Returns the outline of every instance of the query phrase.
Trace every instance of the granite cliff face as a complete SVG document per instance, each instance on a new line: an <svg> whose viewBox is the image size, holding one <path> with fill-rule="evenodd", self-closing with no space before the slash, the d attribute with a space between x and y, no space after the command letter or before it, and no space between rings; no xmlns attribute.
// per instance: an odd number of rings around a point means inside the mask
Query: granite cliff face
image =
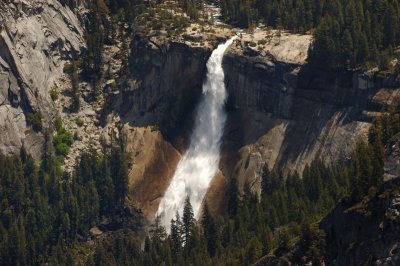
<svg viewBox="0 0 400 266"><path fill-rule="evenodd" d="M55 82L61 76L64 63L69 60L73 53L77 53L84 47L83 32L77 17L68 7L56 1L24 1L7 1L0 3L0 129L2 133L0 137L0 151L8 155L18 153L22 145L36 158L40 158L43 140L41 132L34 132L27 124L26 117L28 113L41 113L43 126L48 126L54 118L54 106L49 93Z"/></svg>
<svg viewBox="0 0 400 266"><path fill-rule="evenodd" d="M184 117L186 112L192 108L200 95L204 74L205 76L205 66L207 59L211 53L211 49L191 46L182 42L159 42L138 34L133 38L129 62L131 76L125 81L117 103L114 106L123 116L127 122L131 123L138 126L157 125L165 134L179 126L178 124Z"/></svg>
<svg viewBox="0 0 400 266"><path fill-rule="evenodd" d="M122 131L126 145L126 150L132 155L134 163L129 179L130 195L128 199L128 206L140 209L145 217L152 219L158 207L159 202L168 186L177 165L185 148L192 123L191 119L196 104L200 96L207 59L212 51L212 47L197 47L181 41L166 42L147 37L139 33L132 39L129 63L130 76L123 84L122 89L113 101L113 109L119 112L124 127Z"/></svg>
<svg viewBox="0 0 400 266"><path fill-rule="evenodd" d="M229 97L227 105L228 119L222 146L221 171L215 179L206 198L214 211L223 210L225 201L224 193L230 178L237 178L241 187L247 182L255 192L259 191L261 169L264 164L285 174L300 170L317 157L329 163L340 157L349 157L358 138L367 136L370 123L381 107L392 100L400 91L392 88L380 89L386 81L349 73L335 73L304 66L311 37L286 34L277 36L273 33L268 44L249 45L250 37L244 34L227 52L224 61L224 66ZM131 44L130 69L131 75L114 104L124 122L127 141L128 151L134 154L134 166L131 173L131 203L142 209L147 217L152 217L164 192L168 185L181 155L185 150L192 125L193 112L200 94L207 59L212 47L198 47L196 39L160 42L155 39L136 36ZM134 136L139 134L142 140L139 146ZM282 48L276 49L277 38ZM160 148L158 152L152 151L155 145Z"/></svg>
<svg viewBox="0 0 400 266"><path fill-rule="evenodd" d="M228 51L225 57L224 65L229 96L227 106L229 117L225 132L221 169L224 177L239 178L241 185L245 182L257 184L262 165L266 163L270 169L282 170L286 174L302 170L306 164L318 157L330 163L340 156L349 156L358 138L365 137L371 122L382 106L390 102L399 92L391 82L355 73L336 73L305 66L309 46L312 38L308 35L295 35L274 31L257 31L251 34L239 34L240 38ZM176 39L161 39L137 32L132 42L129 64L131 74L114 102L114 110L118 110L123 122L134 128L151 127L153 131L161 131L161 137L181 153L185 150L195 104L200 96L206 61L212 49L219 42L215 35L213 45L201 44L211 36L185 34ZM223 33L221 40L235 34L232 30Z"/></svg>
<svg viewBox="0 0 400 266"><path fill-rule="evenodd" d="M230 96L228 103L229 115L225 133L223 151L225 158L221 164L221 168L226 176L239 179L239 184L249 183L255 192L259 190L261 168L265 163L270 168L289 174L295 171L301 172L307 164L316 158L321 159L328 163L333 162L341 157L345 158L349 156L359 138L366 138L370 123L384 105L391 102L399 92L388 80L375 78L355 73L334 73L306 66L300 61L289 60L284 56L280 57L254 50L251 54L247 50L239 43L226 54L225 61L226 81ZM383 84L388 85L382 90Z"/></svg>
<svg viewBox="0 0 400 266"><path fill-rule="evenodd" d="M361 202L349 207L344 203L340 204L328 215L320 222L320 227L327 232L326 243L326 250L325 261L327 265L399 265L400 261L400 241L399 237L400 229L400 194L398 188L399 183L397 179L396 181L389 185L382 191L364 198Z"/></svg>

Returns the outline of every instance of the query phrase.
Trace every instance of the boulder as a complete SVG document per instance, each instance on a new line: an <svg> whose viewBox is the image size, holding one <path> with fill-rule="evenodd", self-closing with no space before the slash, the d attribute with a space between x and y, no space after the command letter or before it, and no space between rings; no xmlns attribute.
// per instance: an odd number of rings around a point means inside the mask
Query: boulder
<svg viewBox="0 0 400 266"><path fill-rule="evenodd" d="M93 227L91 228L90 228L89 232L90 236L95 237L97 237L103 234L103 232L97 227Z"/></svg>

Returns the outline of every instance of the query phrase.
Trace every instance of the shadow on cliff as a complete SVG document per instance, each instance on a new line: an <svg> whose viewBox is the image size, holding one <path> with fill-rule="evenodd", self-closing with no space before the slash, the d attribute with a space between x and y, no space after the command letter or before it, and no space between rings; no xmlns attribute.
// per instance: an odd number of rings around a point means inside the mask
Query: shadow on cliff
<svg viewBox="0 0 400 266"><path fill-rule="evenodd" d="M187 140L193 126L194 112L201 95L203 81L206 73L206 63L211 53L211 48L195 47L179 42L159 43L137 34L131 44L131 54L129 60L129 75L121 86L120 92L113 101L113 110L117 110L122 117L124 122L136 127L151 127L161 132L164 138L172 143L182 152L182 147L187 146Z"/></svg>
<svg viewBox="0 0 400 266"><path fill-rule="evenodd" d="M353 73L339 73L308 66L304 66L298 73L294 87L288 90L290 97L275 94L272 101L279 104L287 104L288 106L274 108L272 112L266 112L262 102L269 103L272 99L256 99L261 105L251 110L246 110L245 106L241 106L237 103L228 106L228 118L223 141L221 166L226 176L235 176L238 167L244 167L243 164L248 165L243 157L243 148L247 147L248 153L260 153L262 158L267 161L267 164L277 170L287 173L297 170L302 171L305 165L316 158L324 157L329 161L336 157L342 148L346 152L352 149L350 144L358 137L354 134L363 122L371 122L373 118L362 115L364 110L373 111L378 108L370 104L370 100L376 91L375 87L363 88L358 87ZM286 112L284 117L277 111L288 107L289 112ZM281 101L281 97L287 97L291 101ZM256 95L264 95L261 91L256 93ZM246 88L250 91L255 88Z"/></svg>

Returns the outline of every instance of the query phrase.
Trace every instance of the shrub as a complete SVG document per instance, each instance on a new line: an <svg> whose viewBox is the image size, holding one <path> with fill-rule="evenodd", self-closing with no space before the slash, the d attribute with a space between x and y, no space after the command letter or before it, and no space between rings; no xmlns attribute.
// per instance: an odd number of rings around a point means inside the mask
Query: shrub
<svg viewBox="0 0 400 266"><path fill-rule="evenodd" d="M72 70L72 65L73 67L72 63L66 63L63 68L63 72L66 74L71 74Z"/></svg>
<svg viewBox="0 0 400 266"><path fill-rule="evenodd" d="M157 21L153 22L153 29L156 30L161 30L163 26L164 25L160 22Z"/></svg>
<svg viewBox="0 0 400 266"><path fill-rule="evenodd" d="M250 41L249 44L250 47L255 47L257 45L254 41Z"/></svg>
<svg viewBox="0 0 400 266"><path fill-rule="evenodd" d="M34 131L38 131L42 130L43 125L42 124L42 115L40 111L39 111L32 113L28 113L26 116L26 121L28 125L32 127Z"/></svg>
<svg viewBox="0 0 400 266"><path fill-rule="evenodd" d="M69 150L69 146L67 144L63 143L60 143L56 145L56 151L57 155L63 156L64 157L68 154Z"/></svg>
<svg viewBox="0 0 400 266"><path fill-rule="evenodd" d="M57 86L55 86L51 89L50 94L50 96L53 101L56 101L57 100L59 95L58 96Z"/></svg>
<svg viewBox="0 0 400 266"><path fill-rule="evenodd" d="M80 118L76 118L75 123L76 121L77 126L82 127L84 125L84 121Z"/></svg>
<svg viewBox="0 0 400 266"><path fill-rule="evenodd" d="M56 145L60 143L64 143L68 145L69 146L71 146L73 142L73 137L72 133L68 131L64 128L61 128L54 137L53 140L53 141L55 144Z"/></svg>
<svg viewBox="0 0 400 266"><path fill-rule="evenodd" d="M80 138L80 136L79 136L77 131L75 131L74 136L73 135L74 140L79 140Z"/></svg>
<svg viewBox="0 0 400 266"><path fill-rule="evenodd" d="M57 132L62 129L62 121L60 117L57 117L55 121L54 122L54 128Z"/></svg>
<svg viewBox="0 0 400 266"><path fill-rule="evenodd" d="M53 138L53 144L55 148L56 152L57 155L60 156L64 157L68 154L69 150L69 148L72 144L74 140L72 133L67 130L63 127L59 127L56 134Z"/></svg>

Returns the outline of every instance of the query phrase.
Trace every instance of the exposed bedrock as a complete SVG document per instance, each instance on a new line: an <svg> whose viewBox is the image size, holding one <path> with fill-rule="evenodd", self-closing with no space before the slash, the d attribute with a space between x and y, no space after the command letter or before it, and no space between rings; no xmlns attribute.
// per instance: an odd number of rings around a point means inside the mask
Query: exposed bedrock
<svg viewBox="0 0 400 266"><path fill-rule="evenodd" d="M57 1L46 1L42 0L32 1L21 1L6 1L0 5L0 132L0 151L7 155L17 154L22 145L36 158L40 158L43 140L42 134L35 132L27 124L26 117L27 113L34 113L41 112L43 127L47 127L54 118L54 105L50 98L49 93L55 82L61 75L64 63L70 59L72 53L78 53L84 45L83 34L79 21L76 16L68 7L61 4Z"/></svg>
<svg viewBox="0 0 400 266"><path fill-rule="evenodd" d="M261 169L264 164L285 174L301 171L309 163L317 157L329 163L339 158L349 156L357 140L361 137L366 137L371 121L383 105L391 102L399 91L393 88L380 89L383 83L394 88L395 84L358 74L329 72L304 66L298 56L306 53L308 46L301 46L303 50L289 52L297 60L291 60L284 48L281 54L254 50L243 46L243 41L237 41L227 52L224 61L224 66L229 97L227 104L228 118L222 145L221 170L211 186L206 197L212 210L217 212L224 209L226 190L230 178L237 178L239 185L249 184L255 192L259 190ZM201 89L205 71L205 64L212 49L180 41L159 42L136 35L131 46L130 77L114 104L122 116L122 120L133 134L141 134L142 145L127 145L127 150L133 154L134 166L131 173L131 206L140 207L147 217L152 217L157 209L158 204L172 177L177 164L187 145L196 104L201 94ZM296 42L298 37L287 38L286 42ZM138 142L132 137L127 137L133 142ZM292 46L288 43L283 45Z"/></svg>
<svg viewBox="0 0 400 266"><path fill-rule="evenodd" d="M123 89L115 98L113 102L114 109L120 113L122 121L125 125L123 130L127 151L132 154L134 165L130 174L130 194L128 200L129 206L141 209L145 217L152 218L157 209L159 202L170 182L176 167L185 148L192 123L191 119L197 102L201 94L203 79L206 70L205 66L212 49L191 46L181 42L160 42L150 39L142 35L136 35L132 41L129 65L131 75L126 81Z"/></svg>
<svg viewBox="0 0 400 266"><path fill-rule="evenodd" d="M386 189L375 194L371 193L361 201L352 206L344 202L339 203L334 210L324 217L320 223L320 228L326 232L326 265L399 265L400 261L399 237L400 229L400 194L398 188L400 180L396 179L386 185Z"/></svg>
<svg viewBox="0 0 400 266"><path fill-rule="evenodd" d="M193 47L181 42L162 42L158 43L156 39L152 40L140 35L136 35L131 43L130 68L131 75L127 80L123 89L119 96L116 105L118 111L123 115L124 121L136 126L144 126L153 125L158 127L162 131L165 136L171 136L180 125L187 113L192 111L201 93L202 84L205 73L205 64L212 50L199 47Z"/></svg>
<svg viewBox="0 0 400 266"><path fill-rule="evenodd" d="M265 164L270 168L286 174L302 171L306 165L318 158L328 163L350 156L359 137L366 138L373 117L378 115L383 105L388 104L399 94L400 90L396 89L397 84L387 79L378 79L355 73L336 73L279 60L270 54L257 53L250 56L246 54L244 49L239 45L231 47L225 58L224 67L226 74L226 82L230 97L227 106L229 114L225 132L221 168L225 176L238 179L240 185L249 184L254 191L259 191L261 167Z"/></svg>

